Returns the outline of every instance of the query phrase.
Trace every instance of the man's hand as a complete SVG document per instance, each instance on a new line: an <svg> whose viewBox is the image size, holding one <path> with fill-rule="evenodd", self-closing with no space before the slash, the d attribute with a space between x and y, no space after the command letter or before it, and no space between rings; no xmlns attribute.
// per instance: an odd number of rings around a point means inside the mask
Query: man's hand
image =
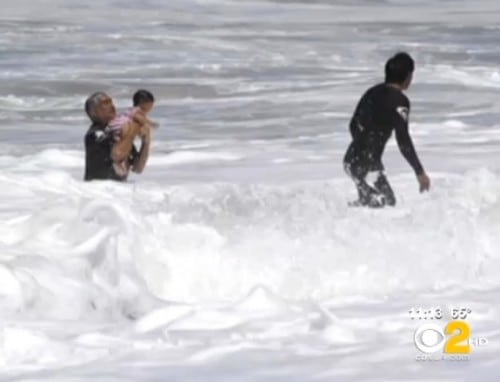
<svg viewBox="0 0 500 382"><path fill-rule="evenodd" d="M430 180L426 173L425 172L417 176L417 179L419 184L420 190L421 193L425 191L429 191L430 187Z"/></svg>

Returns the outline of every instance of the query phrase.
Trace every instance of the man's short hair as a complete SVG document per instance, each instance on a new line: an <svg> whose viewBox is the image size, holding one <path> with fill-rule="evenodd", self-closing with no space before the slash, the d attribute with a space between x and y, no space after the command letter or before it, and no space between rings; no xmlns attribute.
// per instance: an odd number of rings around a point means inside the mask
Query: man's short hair
<svg viewBox="0 0 500 382"><path fill-rule="evenodd" d="M408 53L404 52L399 52L388 60L385 66L385 83L391 83L402 84L414 70L415 65L413 59Z"/></svg>
<svg viewBox="0 0 500 382"><path fill-rule="evenodd" d="M85 103L85 111L88 116L91 120L93 122L97 122L96 117L94 112L96 108L104 97L108 96L107 95L106 93L100 91L94 93L88 97Z"/></svg>
<svg viewBox="0 0 500 382"><path fill-rule="evenodd" d="M141 89L137 91L136 91L134 95L133 96L133 106L136 107L140 105L141 104L146 103L155 102L155 100L153 94L147 90Z"/></svg>

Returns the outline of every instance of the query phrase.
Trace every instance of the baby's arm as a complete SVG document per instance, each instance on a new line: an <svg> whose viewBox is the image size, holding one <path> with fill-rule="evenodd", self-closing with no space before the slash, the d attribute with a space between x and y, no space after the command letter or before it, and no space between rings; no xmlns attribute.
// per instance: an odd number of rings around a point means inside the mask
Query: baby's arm
<svg viewBox="0 0 500 382"><path fill-rule="evenodd" d="M133 120L143 126L146 126L152 128L158 128L159 124L158 123L154 121L149 119L145 113L141 110L137 108L137 109L133 111L132 118Z"/></svg>
<svg viewBox="0 0 500 382"><path fill-rule="evenodd" d="M157 128L159 127L159 123L156 122L146 117L146 125L147 125L152 128Z"/></svg>
<svg viewBox="0 0 500 382"><path fill-rule="evenodd" d="M146 124L147 118L144 113L140 110L138 110L134 112L131 117L132 117L133 121L134 121L140 125L142 126L142 125Z"/></svg>

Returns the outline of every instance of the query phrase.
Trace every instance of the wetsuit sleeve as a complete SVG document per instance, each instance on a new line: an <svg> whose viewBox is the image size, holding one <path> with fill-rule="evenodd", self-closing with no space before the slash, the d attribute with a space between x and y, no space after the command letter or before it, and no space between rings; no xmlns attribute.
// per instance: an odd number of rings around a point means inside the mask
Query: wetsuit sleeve
<svg viewBox="0 0 500 382"><path fill-rule="evenodd" d="M395 103L393 113L395 131L397 143L402 154L411 166L417 175L421 175L424 171L416 152L411 138L409 132L409 119L410 105L408 100L405 96L405 99Z"/></svg>

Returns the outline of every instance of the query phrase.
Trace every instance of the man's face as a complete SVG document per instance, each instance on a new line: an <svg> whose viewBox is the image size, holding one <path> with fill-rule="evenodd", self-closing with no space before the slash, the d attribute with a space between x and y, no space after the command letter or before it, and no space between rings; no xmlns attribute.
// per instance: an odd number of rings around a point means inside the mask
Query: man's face
<svg viewBox="0 0 500 382"><path fill-rule="evenodd" d="M106 124L114 118L116 117L116 109L112 100L108 95L104 95L100 100L94 111L95 115L99 121Z"/></svg>

